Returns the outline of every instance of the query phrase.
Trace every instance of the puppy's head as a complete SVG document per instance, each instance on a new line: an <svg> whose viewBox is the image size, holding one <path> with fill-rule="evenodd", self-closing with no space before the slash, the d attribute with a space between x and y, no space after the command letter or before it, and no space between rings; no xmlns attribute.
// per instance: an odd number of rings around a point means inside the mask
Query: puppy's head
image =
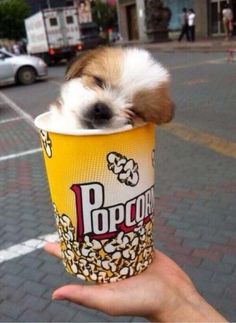
<svg viewBox="0 0 236 323"><path fill-rule="evenodd" d="M165 68L155 61L149 53L143 49L129 48L116 48L106 47L94 50L75 60L67 69L65 78L66 82L62 89L60 103L58 111L70 122L70 127L95 128L118 128L129 123L133 124L140 118L145 121L152 122L158 124L169 122L173 116L174 108L169 96L169 75Z"/></svg>

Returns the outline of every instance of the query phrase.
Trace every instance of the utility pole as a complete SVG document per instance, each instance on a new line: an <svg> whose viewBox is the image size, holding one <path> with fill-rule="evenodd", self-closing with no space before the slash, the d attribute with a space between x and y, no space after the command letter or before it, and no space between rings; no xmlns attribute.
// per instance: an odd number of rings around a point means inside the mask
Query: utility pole
<svg viewBox="0 0 236 323"><path fill-rule="evenodd" d="M47 0L47 7L50 8L51 8L51 5L50 0Z"/></svg>

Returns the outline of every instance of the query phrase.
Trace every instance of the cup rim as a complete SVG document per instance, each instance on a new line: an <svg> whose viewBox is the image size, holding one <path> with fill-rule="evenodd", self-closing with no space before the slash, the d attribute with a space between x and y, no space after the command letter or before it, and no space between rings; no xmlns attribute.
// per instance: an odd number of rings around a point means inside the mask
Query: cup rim
<svg viewBox="0 0 236 323"><path fill-rule="evenodd" d="M82 136L103 135L107 135L125 132L129 131L146 126L147 122L142 123L142 124L135 127L131 125L125 125L125 126L121 128L111 129L75 129L66 129L66 131L60 131L54 127L52 126L43 125L43 119L45 123L45 119L49 119L52 114L50 111L41 114L36 117L34 121L34 125L40 130L49 132L50 133L54 133L64 135Z"/></svg>

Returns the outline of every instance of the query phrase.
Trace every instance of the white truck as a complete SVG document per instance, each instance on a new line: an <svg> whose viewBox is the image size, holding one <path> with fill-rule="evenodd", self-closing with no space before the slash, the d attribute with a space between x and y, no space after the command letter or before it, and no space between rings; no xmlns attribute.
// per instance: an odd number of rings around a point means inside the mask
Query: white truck
<svg viewBox="0 0 236 323"><path fill-rule="evenodd" d="M52 63L56 63L62 59L70 59L77 54L76 53L82 49L78 11L77 7L66 7L62 8L45 9L25 19L25 27L28 41L27 48L27 52L30 54L36 55L44 59L46 63L50 64Z"/></svg>

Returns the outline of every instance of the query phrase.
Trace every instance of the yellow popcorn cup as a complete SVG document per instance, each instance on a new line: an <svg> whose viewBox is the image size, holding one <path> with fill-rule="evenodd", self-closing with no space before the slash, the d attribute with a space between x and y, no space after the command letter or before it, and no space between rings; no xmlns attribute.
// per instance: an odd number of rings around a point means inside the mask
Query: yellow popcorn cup
<svg viewBox="0 0 236 323"><path fill-rule="evenodd" d="M152 237L154 206L154 167L155 125L147 123L135 128L128 126L121 129L111 130L75 130L65 133L61 133L52 126L51 113L47 112L37 117L34 124L40 129L41 140L48 179L65 268L70 273L84 280L99 282L112 282L135 275L145 270L152 261L153 253L153 241Z"/></svg>

